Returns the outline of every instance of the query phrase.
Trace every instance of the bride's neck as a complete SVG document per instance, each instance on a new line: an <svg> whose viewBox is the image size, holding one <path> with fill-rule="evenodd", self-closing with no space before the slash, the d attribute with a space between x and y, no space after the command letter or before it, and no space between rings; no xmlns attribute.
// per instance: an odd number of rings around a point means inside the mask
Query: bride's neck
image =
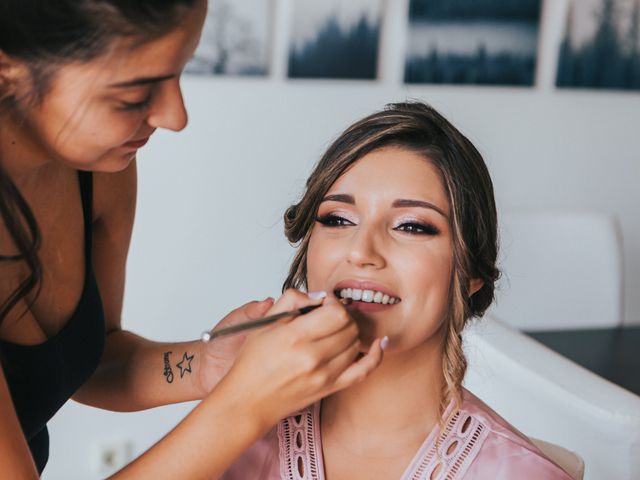
<svg viewBox="0 0 640 480"><path fill-rule="evenodd" d="M365 443L375 444L376 440L386 441L390 438L400 441L403 436L411 443L417 438L423 439L439 420L439 405L444 382L442 370L442 344L439 338L434 339L409 351L398 353L389 352L378 369L363 382L346 390L341 391L323 400L322 409L322 428L331 432L332 438L338 438L348 435L351 444L357 448L358 442L364 442L361 447L366 448Z"/></svg>

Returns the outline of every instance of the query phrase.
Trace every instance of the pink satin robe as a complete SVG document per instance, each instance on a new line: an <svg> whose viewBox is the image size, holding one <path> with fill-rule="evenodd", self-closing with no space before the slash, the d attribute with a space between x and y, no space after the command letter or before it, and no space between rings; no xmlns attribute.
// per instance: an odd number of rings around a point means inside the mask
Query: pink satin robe
<svg viewBox="0 0 640 480"><path fill-rule="evenodd" d="M570 476L548 458L524 436L470 392L464 390L462 407L446 425L445 434L438 444L439 456L436 451L436 439L440 431L438 426L433 428L399 480L431 480L431 474L441 464L440 470L433 480L502 480L525 479L548 480L571 480ZM324 480L322 445L319 425L320 403L315 404L283 420L263 438L246 451L220 479L224 480Z"/></svg>

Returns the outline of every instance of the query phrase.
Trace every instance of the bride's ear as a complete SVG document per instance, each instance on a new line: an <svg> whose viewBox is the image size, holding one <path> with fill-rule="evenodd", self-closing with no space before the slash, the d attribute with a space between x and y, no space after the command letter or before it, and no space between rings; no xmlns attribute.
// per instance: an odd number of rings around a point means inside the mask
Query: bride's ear
<svg viewBox="0 0 640 480"><path fill-rule="evenodd" d="M479 290L483 287L484 283L481 279L477 278L475 278L470 281L469 292L469 296L472 296Z"/></svg>

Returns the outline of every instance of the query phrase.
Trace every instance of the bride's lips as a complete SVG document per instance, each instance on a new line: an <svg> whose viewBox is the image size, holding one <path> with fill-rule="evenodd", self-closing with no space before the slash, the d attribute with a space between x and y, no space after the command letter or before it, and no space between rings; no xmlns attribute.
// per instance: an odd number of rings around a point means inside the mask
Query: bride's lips
<svg viewBox="0 0 640 480"><path fill-rule="evenodd" d="M367 302L360 300L352 300L354 301L345 307L350 310L357 310L365 313L372 313L386 310L395 306L400 302L400 297L396 294L388 287L379 283L371 281L351 280L344 280L336 284L333 291L336 297L340 298L340 290L347 289L369 290L374 292L378 292L398 300L394 303L387 303L387 304L371 302Z"/></svg>

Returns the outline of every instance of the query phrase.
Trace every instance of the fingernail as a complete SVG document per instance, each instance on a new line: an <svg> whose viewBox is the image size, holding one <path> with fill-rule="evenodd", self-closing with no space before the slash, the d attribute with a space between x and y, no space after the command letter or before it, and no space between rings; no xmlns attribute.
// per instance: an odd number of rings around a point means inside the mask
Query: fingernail
<svg viewBox="0 0 640 480"><path fill-rule="evenodd" d="M388 336L384 336L380 343L381 350L382 349L384 352L388 346L389 341L389 337Z"/></svg>
<svg viewBox="0 0 640 480"><path fill-rule="evenodd" d="M272 297L269 297L265 298L265 299L260 302L262 303L269 302L273 302L274 300L274 298Z"/></svg>
<svg viewBox="0 0 640 480"><path fill-rule="evenodd" d="M319 300L325 298L327 295L328 294L324 291L316 291L312 292L308 292L307 294L309 298L315 300Z"/></svg>

